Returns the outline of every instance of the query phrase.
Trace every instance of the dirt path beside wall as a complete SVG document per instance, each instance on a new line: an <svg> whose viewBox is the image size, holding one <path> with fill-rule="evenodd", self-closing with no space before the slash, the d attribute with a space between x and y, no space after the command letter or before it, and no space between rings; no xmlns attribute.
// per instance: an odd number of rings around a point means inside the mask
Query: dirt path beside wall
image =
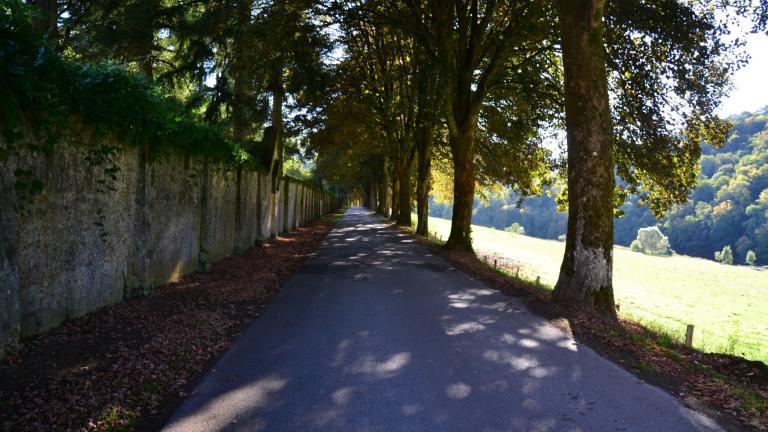
<svg viewBox="0 0 768 432"><path fill-rule="evenodd" d="M24 349L0 362L0 431L72 430L152 430L162 424L194 382L260 312L304 259L315 251L334 223L332 218L325 218L284 236L250 249L243 254L220 260L209 272L193 274L177 282L156 288L150 296L127 300L65 323L49 333L24 341Z"/></svg>

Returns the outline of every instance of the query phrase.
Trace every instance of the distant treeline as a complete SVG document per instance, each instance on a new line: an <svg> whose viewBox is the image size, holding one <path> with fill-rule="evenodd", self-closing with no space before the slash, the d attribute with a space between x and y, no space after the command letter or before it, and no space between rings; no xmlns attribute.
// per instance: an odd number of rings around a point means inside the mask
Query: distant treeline
<svg viewBox="0 0 768 432"><path fill-rule="evenodd" d="M656 225L668 236L675 253L713 259L715 251L719 251L727 244L733 249L734 263L744 264L748 250L754 250L759 265L768 265L768 106L754 113L745 113L732 117L734 127L726 144L720 150L705 144L700 162L701 170L697 186L686 203L671 209L665 218L657 221L649 209L639 204L640 199L634 195L622 206L623 216L615 220L615 243L627 246L635 239L639 228ZM549 239L556 239L566 232L567 215L557 211L556 188L551 194L526 198L520 207L516 206L519 196L513 191L489 195L487 204L479 198L475 199L472 223L504 230L515 222L521 224L528 235ZM432 201L430 209L431 216L451 218L452 205Z"/></svg>

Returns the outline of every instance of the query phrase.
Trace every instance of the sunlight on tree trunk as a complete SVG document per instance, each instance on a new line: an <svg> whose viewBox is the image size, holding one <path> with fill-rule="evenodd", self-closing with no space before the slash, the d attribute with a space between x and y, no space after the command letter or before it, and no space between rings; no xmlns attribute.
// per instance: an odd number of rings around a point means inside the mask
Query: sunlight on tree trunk
<svg viewBox="0 0 768 432"><path fill-rule="evenodd" d="M566 249L554 296L558 300L584 305L616 317L612 284L613 222L613 197L615 183L612 152L612 131L603 42L603 0L559 0L560 25L563 45L563 62L565 73L565 90L568 155L568 229L566 239Z"/></svg>

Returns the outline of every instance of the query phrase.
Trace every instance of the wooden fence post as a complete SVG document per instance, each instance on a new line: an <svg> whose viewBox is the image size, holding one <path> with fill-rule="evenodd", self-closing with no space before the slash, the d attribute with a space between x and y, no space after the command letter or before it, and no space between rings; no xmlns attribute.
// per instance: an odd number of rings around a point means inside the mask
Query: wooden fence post
<svg viewBox="0 0 768 432"><path fill-rule="evenodd" d="M690 324L687 325L686 334L685 345L690 348L692 345L694 329L694 325Z"/></svg>

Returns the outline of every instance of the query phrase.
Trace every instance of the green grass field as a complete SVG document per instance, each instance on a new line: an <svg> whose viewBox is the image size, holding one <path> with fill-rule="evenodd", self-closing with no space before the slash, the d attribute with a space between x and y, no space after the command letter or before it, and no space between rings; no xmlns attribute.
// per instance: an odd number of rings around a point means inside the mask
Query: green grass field
<svg viewBox="0 0 768 432"><path fill-rule="evenodd" d="M628 248L617 246L614 253L614 285L616 301L620 306L620 314L679 340L684 338L686 323L695 325L694 346L701 350L734 354L768 363L768 270L759 270L741 266L723 265L713 261L684 256L656 257L630 251ZM490 253L508 257L520 266L520 276L533 281L540 276L541 283L551 288L556 283L565 246L564 242L540 239L473 225L473 243L476 251ZM446 240L450 230L450 220L430 218L430 231Z"/></svg>

